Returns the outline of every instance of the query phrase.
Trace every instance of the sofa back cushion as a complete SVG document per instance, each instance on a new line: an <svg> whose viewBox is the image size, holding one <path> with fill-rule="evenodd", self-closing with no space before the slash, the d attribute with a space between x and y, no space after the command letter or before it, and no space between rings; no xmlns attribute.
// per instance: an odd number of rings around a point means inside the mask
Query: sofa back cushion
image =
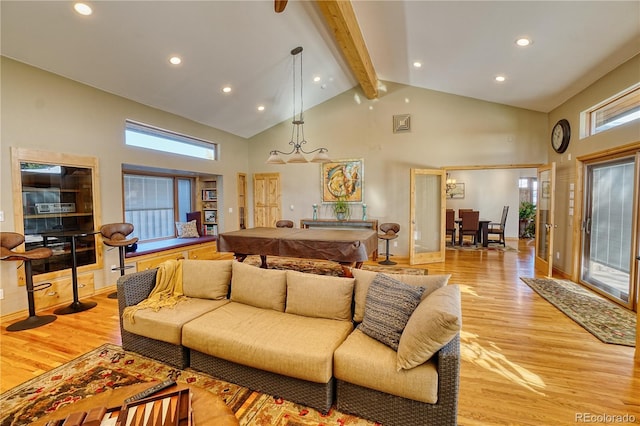
<svg viewBox="0 0 640 426"><path fill-rule="evenodd" d="M353 321L358 322L362 322L364 315L366 300L369 287L378 273L376 272L353 268L352 271L355 281L354 296L355 304ZM390 274L395 279L409 285L424 287L425 289L422 295L422 301L430 294L437 289L446 285L451 275L450 274L442 275L420 275L398 274Z"/></svg>
<svg viewBox="0 0 640 426"><path fill-rule="evenodd" d="M232 264L231 293L231 300L237 302L261 308L271 309L280 312L284 312L285 308L286 288L286 271L281 270L263 269L235 261Z"/></svg>
<svg viewBox="0 0 640 426"><path fill-rule="evenodd" d="M232 260L188 260L186 259L182 261L183 287L183 292L185 296L204 299L219 300L227 298L229 287L231 281L232 265Z"/></svg>
<svg viewBox="0 0 640 426"><path fill-rule="evenodd" d="M287 289L286 312L303 316L347 321L351 321L351 311L355 279L351 278L333 277L288 270L287 275Z"/></svg>

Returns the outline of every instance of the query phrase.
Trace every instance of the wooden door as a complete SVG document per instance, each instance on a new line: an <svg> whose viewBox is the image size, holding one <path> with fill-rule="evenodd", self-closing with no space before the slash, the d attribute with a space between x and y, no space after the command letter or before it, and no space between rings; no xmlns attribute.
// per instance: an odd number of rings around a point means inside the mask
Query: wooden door
<svg viewBox="0 0 640 426"><path fill-rule="evenodd" d="M246 197L247 189L247 179L246 174L242 173L238 173L237 181L238 203L239 229L246 229L247 225L247 201Z"/></svg>
<svg viewBox="0 0 640 426"><path fill-rule="evenodd" d="M410 245L409 250L410 264L441 262L445 260L445 240L446 236L445 229L446 222L445 209L445 171L440 169L411 169L410 174L410 226L409 237Z"/></svg>
<svg viewBox="0 0 640 426"><path fill-rule="evenodd" d="M280 177L279 173L254 174L254 227L275 227L275 222L281 218L281 204Z"/></svg>
<svg viewBox="0 0 640 426"><path fill-rule="evenodd" d="M536 250L535 267L549 277L552 277L553 259L553 245L554 231L556 226L554 222L555 181L556 177L556 162L538 168L538 193L536 213Z"/></svg>

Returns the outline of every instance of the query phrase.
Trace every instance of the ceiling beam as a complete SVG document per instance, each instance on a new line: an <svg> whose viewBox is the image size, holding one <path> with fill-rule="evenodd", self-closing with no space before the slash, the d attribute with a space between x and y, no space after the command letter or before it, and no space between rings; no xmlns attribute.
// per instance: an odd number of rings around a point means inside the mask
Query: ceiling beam
<svg viewBox="0 0 640 426"><path fill-rule="evenodd" d="M378 97L378 81L376 73L371 61L367 48L350 1L342 0L317 0L317 3L328 25L333 32L336 40L361 87L365 95L369 99L374 99Z"/></svg>

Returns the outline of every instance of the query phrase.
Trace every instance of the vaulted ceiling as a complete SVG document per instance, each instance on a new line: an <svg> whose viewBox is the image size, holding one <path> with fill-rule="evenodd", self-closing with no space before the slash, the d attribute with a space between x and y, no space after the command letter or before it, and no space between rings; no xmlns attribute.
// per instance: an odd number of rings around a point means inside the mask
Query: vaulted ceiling
<svg viewBox="0 0 640 426"><path fill-rule="evenodd" d="M1 51L3 55L123 97L203 123L246 138L292 117L292 48L303 45L304 103L306 110L358 85L362 103L385 94L385 81L395 82L544 112L548 112L625 61L640 53L640 1L420 1L400 0L378 1L289 1L283 13L275 13L273 0L243 1L92 1L93 15L77 15L70 1L1 1ZM527 48L516 46L515 39L525 36L533 42ZM183 59L181 65L171 65L168 60L173 54ZM226 84L233 90L227 94L221 91ZM505 82L495 82L497 75L505 76Z"/></svg>

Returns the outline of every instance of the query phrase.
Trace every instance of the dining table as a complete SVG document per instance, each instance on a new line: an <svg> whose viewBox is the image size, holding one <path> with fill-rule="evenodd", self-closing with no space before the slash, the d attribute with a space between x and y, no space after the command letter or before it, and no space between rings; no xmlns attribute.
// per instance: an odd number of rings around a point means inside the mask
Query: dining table
<svg viewBox="0 0 640 426"><path fill-rule="evenodd" d="M478 222L479 226L478 231L476 237L476 241L480 241L483 247L488 247L489 239L488 241L488 236L489 224L493 222L493 220L480 218ZM455 220L455 221L459 228L461 227L462 219L460 218Z"/></svg>

